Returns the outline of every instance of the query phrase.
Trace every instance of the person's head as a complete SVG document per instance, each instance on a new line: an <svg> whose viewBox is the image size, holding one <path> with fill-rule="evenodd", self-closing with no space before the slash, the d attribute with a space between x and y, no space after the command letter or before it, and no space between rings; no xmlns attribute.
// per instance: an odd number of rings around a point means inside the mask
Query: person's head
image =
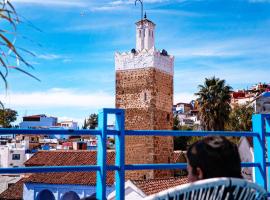
<svg viewBox="0 0 270 200"><path fill-rule="evenodd" d="M224 137L216 136L210 136L204 138L201 140L196 142L190 146L187 152L188 168L188 178L190 182L196 181L197 180L218 177L229 177L242 178L241 173L241 163L239 154L237 146Z"/></svg>

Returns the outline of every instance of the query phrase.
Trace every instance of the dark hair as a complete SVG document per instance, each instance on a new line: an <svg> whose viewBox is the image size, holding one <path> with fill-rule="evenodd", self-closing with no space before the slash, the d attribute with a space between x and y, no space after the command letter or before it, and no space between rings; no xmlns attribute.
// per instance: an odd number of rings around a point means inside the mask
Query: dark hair
<svg viewBox="0 0 270 200"><path fill-rule="evenodd" d="M196 169L199 168L203 171L203 179L218 177L229 177L242 178L241 171L241 162L237 146L224 137L218 136L208 136L199 141L192 144L189 148L187 152L187 156L189 164L192 168L192 173L196 175Z"/></svg>

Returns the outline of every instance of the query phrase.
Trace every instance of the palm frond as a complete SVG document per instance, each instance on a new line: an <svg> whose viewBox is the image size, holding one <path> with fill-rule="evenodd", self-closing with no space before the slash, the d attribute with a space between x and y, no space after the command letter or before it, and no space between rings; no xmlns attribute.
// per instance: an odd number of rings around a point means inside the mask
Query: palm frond
<svg viewBox="0 0 270 200"><path fill-rule="evenodd" d="M0 64L3 68L0 71L0 77L4 82L6 90L8 86L7 79L9 69L13 69L21 72L39 81L40 79L23 69L24 66L29 67L33 69L33 66L24 59L24 54L27 54L31 56L35 56L35 54L27 49L20 47L15 46L16 41L17 37L17 25L22 22L17 14L16 10L12 4L9 0L0 0L0 20L7 21L11 28L3 29L0 28L0 48L1 52L0 57ZM31 22L27 21L33 28L34 26ZM24 64L20 68L21 63ZM37 31L38 29L36 26L35 28ZM14 37L11 40L10 37Z"/></svg>

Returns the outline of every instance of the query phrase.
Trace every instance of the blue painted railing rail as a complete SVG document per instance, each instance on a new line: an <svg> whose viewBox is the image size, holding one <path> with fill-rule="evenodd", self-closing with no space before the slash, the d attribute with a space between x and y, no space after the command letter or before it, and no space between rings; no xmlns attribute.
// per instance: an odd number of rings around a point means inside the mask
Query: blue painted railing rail
<svg viewBox="0 0 270 200"><path fill-rule="evenodd" d="M115 171L115 180L116 200L124 200L125 188L125 171L130 170L163 169L186 169L186 163L170 164L141 164L125 165L125 136L178 136L204 136L213 135L232 136L239 137L243 136L248 137L253 137L254 157L254 162L249 162L241 163L242 167L254 167L255 171L255 182L265 188L269 193L270 189L269 187L270 177L268 172L267 174L267 167L270 166L269 155L267 150L270 149L270 115L262 114L257 114L252 116L253 132L238 132L232 131L228 132L222 131L161 131L157 130L153 131L137 131L125 130L125 122L124 110L120 109L110 109L104 108L98 113L99 121L98 130L53 130L48 129L44 130L40 129L0 129L0 135L15 134L22 134L26 135L31 134L58 135L95 135L98 137L97 160L97 165L71 166L55 166L4 168L0 168L0 174L29 173L60 172L73 171L97 171L97 192L96 190L97 199L101 200L106 199L106 171ZM106 144L108 135L115 135L115 149L116 157L114 166L106 165L107 153ZM115 114L116 124L115 130L111 130L107 128L108 115Z"/></svg>

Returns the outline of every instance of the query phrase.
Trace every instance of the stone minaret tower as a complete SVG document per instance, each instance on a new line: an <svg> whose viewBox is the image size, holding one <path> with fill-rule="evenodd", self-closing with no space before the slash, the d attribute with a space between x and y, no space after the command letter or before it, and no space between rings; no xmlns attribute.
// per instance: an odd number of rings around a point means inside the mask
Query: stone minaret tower
<svg viewBox="0 0 270 200"><path fill-rule="evenodd" d="M136 23L136 49L132 49L131 52L117 53L115 55L116 83L116 107L125 109L125 126L127 130L171 130L173 125L173 117L172 113L173 101L173 89L174 57L167 54L166 50L158 51L155 48L155 24L146 17ZM126 139L126 164L157 163L168 163L172 162L173 146L173 139L169 136L164 137L152 136L128 136ZM146 171L131 171L127 173L127 178L138 179L143 179L162 177L167 177L171 175L170 171L160 171L148 170Z"/></svg>

